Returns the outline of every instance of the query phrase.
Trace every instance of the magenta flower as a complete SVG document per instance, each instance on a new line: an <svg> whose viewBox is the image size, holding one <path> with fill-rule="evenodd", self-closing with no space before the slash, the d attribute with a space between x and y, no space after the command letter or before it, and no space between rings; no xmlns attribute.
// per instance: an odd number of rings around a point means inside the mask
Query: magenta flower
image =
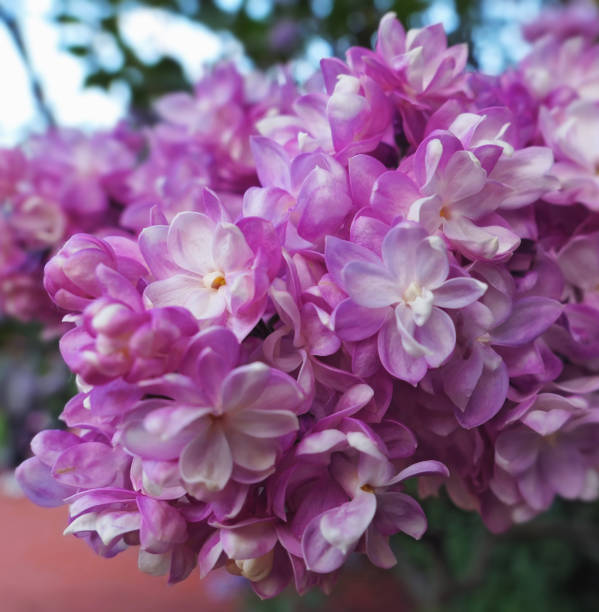
<svg viewBox="0 0 599 612"><path fill-rule="evenodd" d="M143 264L136 243L127 238L115 236L102 239L86 234L73 235L48 263L44 271L44 287L56 304L69 311L81 311L96 298L102 296L107 288L95 275L101 265L115 270L127 280L135 285L141 277L148 273Z"/></svg>
<svg viewBox="0 0 599 612"><path fill-rule="evenodd" d="M507 191L501 184L488 179L488 174L483 164L484 158L479 159L475 153L465 150L459 140L448 134L432 135L419 146L414 159L414 171L422 196L411 205L407 214L408 219L419 222L430 232L440 229L456 249L471 259L490 259L503 258L514 250L519 244L519 238L507 227L491 216L507 195ZM488 145L483 148L485 155L499 155L502 149L492 149L497 145Z"/></svg>
<svg viewBox="0 0 599 612"><path fill-rule="evenodd" d="M214 328L199 336L188 354L187 364L192 376L170 375L148 382L147 388L155 394L170 399L149 399L141 401L123 423L122 444L131 453L145 459L163 461L178 459L181 479L190 492L200 500L213 491L223 491L231 479L242 484L258 483L272 472L282 450L299 427L297 413L302 407L303 395L296 383L288 376L261 363L253 363L232 369L239 349L230 331Z"/></svg>
<svg viewBox="0 0 599 612"><path fill-rule="evenodd" d="M599 198L599 181L597 175L599 164L599 146L596 141L599 134L599 121L598 117L599 101L578 100L571 103L567 108L550 111L544 107L541 108L539 121L545 140L555 150L556 160L552 171L561 183L556 191L546 196L547 201L563 204L581 202L593 210L597 210Z"/></svg>
<svg viewBox="0 0 599 612"><path fill-rule="evenodd" d="M359 341L378 333L378 354L382 364L390 374L416 385L430 367L438 367L449 357L455 346L455 330L453 322L443 308L461 308L476 301L486 291L486 285L474 279L462 277L448 279L449 263L445 246L441 238L428 236L422 227L402 222L387 233L381 246L382 260L370 251L355 244L333 238L327 240L325 255L328 268L336 283L348 293L349 297L336 308L334 313L335 329L343 340Z"/></svg>
<svg viewBox="0 0 599 612"><path fill-rule="evenodd" d="M242 226L247 234L237 225L224 222L217 223L205 214L192 212L178 213L169 226L154 226L144 229L140 237L140 248L155 279L146 288L144 296L154 306L179 306L187 308L199 321L227 324L241 340L251 331L264 311L269 279L278 269L279 252L267 222L247 220Z"/></svg>
<svg viewBox="0 0 599 612"><path fill-rule="evenodd" d="M335 233L354 206L348 192L348 184L345 170L335 159L322 153L302 154L292 160L284 149L275 142L263 137L254 137L252 141L257 173L264 188L249 189L244 196L243 211L246 216L257 216L272 220L273 224L284 228L287 243L293 248L305 248L314 242L320 242L326 234ZM337 205L332 209L327 206L333 197Z"/></svg>
<svg viewBox="0 0 599 612"><path fill-rule="evenodd" d="M197 323L191 314L183 308L169 307L144 311L139 294L133 292L134 302L127 303L125 291L120 300L114 298L99 298L84 309L81 324L64 335L60 343L61 354L70 368L89 384L103 384L120 376L132 382L161 375L176 368L186 349L192 335L197 332ZM102 270L105 275L109 269Z"/></svg>
<svg viewBox="0 0 599 612"><path fill-rule="evenodd" d="M457 312L454 318L458 332L456 350L448 363L436 373L436 377L456 408L456 418L462 426L467 428L480 426L496 415L505 403L511 378L514 385L517 376L531 377L543 368L541 349L533 344L559 317L563 309L561 303L547 297L538 295L520 297L516 295L513 279L506 271L496 265L479 263L471 268L471 273L488 285L487 291L480 301Z"/></svg>
<svg viewBox="0 0 599 612"><path fill-rule="evenodd" d="M497 465L516 480L519 492L529 505L537 511L547 509L557 494L568 499L580 497L584 491L587 472L593 469L596 459L596 437L599 432L597 410L588 408L576 398L568 398L548 393L539 395L537 400L518 423L499 433L496 442L495 455Z"/></svg>
<svg viewBox="0 0 599 612"><path fill-rule="evenodd" d="M380 567L389 568L396 564L396 560L388 541L390 535L403 531L417 540L423 535L427 525L424 513L416 501L401 491L400 483L407 478L431 474L449 475L443 464L435 461L416 463L396 473L384 457L373 449L359 454L357 462L349 461L341 455L333 457L331 471L351 500L316 516L307 526L302 541L302 552L310 570L320 573L328 573L339 568L355 548L359 540L364 536L366 553L372 563Z"/></svg>

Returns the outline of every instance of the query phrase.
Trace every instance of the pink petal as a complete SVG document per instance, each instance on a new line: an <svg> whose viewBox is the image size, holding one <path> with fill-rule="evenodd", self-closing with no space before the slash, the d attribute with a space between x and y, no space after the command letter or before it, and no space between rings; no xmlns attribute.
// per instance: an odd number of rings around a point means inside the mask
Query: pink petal
<svg viewBox="0 0 599 612"><path fill-rule="evenodd" d="M340 303L334 311L333 316L335 331L342 340L351 341L359 341L374 335L381 327L391 311L388 307L380 308L368 308L358 305L352 299L347 299Z"/></svg>
<svg viewBox="0 0 599 612"><path fill-rule="evenodd" d="M299 426L297 416L291 412L283 410L244 410L231 414L228 421L228 426L248 436L259 438L273 438L282 436L297 430Z"/></svg>
<svg viewBox="0 0 599 612"><path fill-rule="evenodd" d="M455 348L456 337L455 328L453 322L447 313L440 309L433 307L431 314L425 324L416 329L416 340L428 350L425 358L430 367L437 367L443 363L449 356Z"/></svg>
<svg viewBox="0 0 599 612"><path fill-rule="evenodd" d="M345 266L342 274L344 287L356 304L369 308L380 308L388 306L401 300L401 292L396 279L379 264L360 262L353 261Z"/></svg>
<svg viewBox="0 0 599 612"><path fill-rule="evenodd" d="M441 285L434 290L434 305L444 308L461 308L474 302L480 298L485 292L487 288L486 284L471 278L460 277L447 280Z"/></svg>
<svg viewBox="0 0 599 612"><path fill-rule="evenodd" d="M188 270L197 274L202 274L213 271L214 267L211 249L215 236L215 222L207 216L201 213L186 211L177 214L171 223L168 231L167 242L168 251L174 262L184 270Z"/></svg>
<svg viewBox="0 0 599 612"><path fill-rule="evenodd" d="M326 512L320 518L320 530L325 540L344 554L348 554L353 548L369 526L375 514L377 507L377 500L375 495L371 493L361 493L353 500Z"/></svg>
<svg viewBox="0 0 599 612"><path fill-rule="evenodd" d="M413 357L404 349L402 337L399 332L394 318L389 318L380 331L378 337L378 352L381 362L384 367L391 375L415 385L422 379L426 372L427 368L426 361L421 357Z"/></svg>
<svg viewBox="0 0 599 612"><path fill-rule="evenodd" d="M217 270L225 273L229 271L238 270L248 266L255 255L249 247L241 230L235 225L228 223L220 223L212 233L213 238L212 247L212 258ZM204 244L204 249L208 248L208 244Z"/></svg>
<svg viewBox="0 0 599 612"><path fill-rule="evenodd" d="M201 483L210 490L223 490L231 475L233 467L233 461L230 448L226 438L220 427L212 425L193 440L182 450L179 462L181 475L184 480L190 483Z"/></svg>
<svg viewBox="0 0 599 612"><path fill-rule="evenodd" d="M259 472L266 471L273 467L276 462L278 441L267 438L258 438L248 436L228 428L226 435L231 451L234 463L244 469L253 472Z"/></svg>

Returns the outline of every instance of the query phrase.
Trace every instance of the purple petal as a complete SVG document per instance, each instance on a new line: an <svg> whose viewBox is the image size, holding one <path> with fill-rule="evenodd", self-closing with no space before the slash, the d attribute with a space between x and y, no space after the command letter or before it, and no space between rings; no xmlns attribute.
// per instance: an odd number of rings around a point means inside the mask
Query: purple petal
<svg viewBox="0 0 599 612"><path fill-rule="evenodd" d="M414 260L416 280L421 287L425 287L432 290L437 288L446 279L449 272L449 265L445 243L439 236L428 236L418 246L416 251Z"/></svg>
<svg viewBox="0 0 599 612"><path fill-rule="evenodd" d="M411 179L401 171L391 171L383 173L374 184L370 201L371 206L380 214L385 221L392 223L400 216L407 217L411 204L421 197L417 187Z"/></svg>
<svg viewBox="0 0 599 612"><path fill-rule="evenodd" d="M567 499L574 499L580 496L585 484L587 468L581 455L575 447L569 444L564 440L560 440L557 445L542 450L540 454L540 469L546 482L550 484L557 493Z"/></svg>
<svg viewBox="0 0 599 612"><path fill-rule="evenodd" d="M418 263L417 254L419 246L426 237L426 233L423 228L412 223L401 223L390 229L384 239L381 247L382 257L385 265L396 280L398 288L404 289L415 279L418 272L416 268Z"/></svg>
<svg viewBox="0 0 599 612"><path fill-rule="evenodd" d="M495 445L495 459L497 463L502 469L511 474L519 474L530 468L537 459L539 448L539 436L527 428L516 426L518 427L501 432L497 438Z"/></svg>
<svg viewBox="0 0 599 612"><path fill-rule="evenodd" d="M459 353L450 360L443 369L443 389L454 405L461 410L465 409L483 371L484 364L483 355L483 348L480 342L474 341L466 358L462 358Z"/></svg>
<svg viewBox="0 0 599 612"><path fill-rule="evenodd" d="M380 533L372 524L366 532L365 539L365 543L366 553L370 561L376 566L381 568L388 569L396 565L397 560L389 544L389 538Z"/></svg>
<svg viewBox="0 0 599 612"><path fill-rule="evenodd" d="M419 343L426 348L428 352L425 356L427 363L432 367L437 367L443 363L452 352L455 346L456 338L455 328L453 322L447 313L440 309L433 307L431 314L425 324L416 329L416 338Z"/></svg>
<svg viewBox="0 0 599 612"><path fill-rule="evenodd" d="M139 247L144 259L154 276L158 279L166 278L180 271L178 266L169 258L167 244L168 226L164 225L157 225L144 228L139 237Z"/></svg>
<svg viewBox="0 0 599 612"><path fill-rule="evenodd" d="M321 533L326 542L345 555L350 553L370 524L375 514L377 505L376 496L370 493L363 493L351 501L323 513L320 517L319 525Z"/></svg>
<svg viewBox="0 0 599 612"><path fill-rule="evenodd" d="M434 290L434 305L440 307L453 309L465 307L479 299L485 292L487 288L486 284L471 278L460 277L447 280L441 285Z"/></svg>
<svg viewBox="0 0 599 612"><path fill-rule="evenodd" d="M384 535L388 536L403 532L416 539L420 539L426 530L427 526L427 522L425 514L419 504L411 497L403 493L392 491L389 491L377 494L378 506L374 522L374 527Z"/></svg>
<svg viewBox="0 0 599 612"><path fill-rule="evenodd" d="M291 412L282 410L246 410L232 414L228 421L228 425L232 428L246 435L258 438L270 438L282 436L297 430L299 425L296 415Z"/></svg>
<svg viewBox="0 0 599 612"><path fill-rule="evenodd" d="M539 296L531 296L519 300L514 304L512 312L508 319L492 331L492 343L498 345L517 346L531 342L549 328L561 314L563 307L558 301Z"/></svg>
<svg viewBox="0 0 599 612"><path fill-rule="evenodd" d="M72 494L74 490L71 486L65 485L59 482L52 477L50 468L42 463L37 458L33 457L26 460L17 467L15 473L16 479L26 496L37 505L45 507L55 507L65 504L64 500Z"/></svg>
<svg viewBox="0 0 599 612"><path fill-rule="evenodd" d="M232 430L227 430L227 437L234 464L250 472L254 473L268 471L274 466L277 455L277 441L269 438L256 438L247 436ZM247 474L248 479L254 481L254 474ZM239 482L246 482L245 478Z"/></svg>
<svg viewBox="0 0 599 612"><path fill-rule="evenodd" d="M404 349L403 344L402 337L399 332L394 318L390 317L380 330L378 337L378 353L382 364L391 375L415 385L422 379L426 372L427 368L427 364L423 357L413 357Z"/></svg>
<svg viewBox="0 0 599 612"><path fill-rule="evenodd" d="M403 481L409 478L430 475L441 475L447 477L449 476L449 472L446 466L441 462L434 460L427 460L415 463L403 469L390 480L387 485L395 484Z"/></svg>
<svg viewBox="0 0 599 612"><path fill-rule="evenodd" d="M253 136L250 140L252 152L256 166L256 170L259 179L262 186L272 186L279 187L287 191L291 191L289 168L290 164L289 157L283 148L275 142L267 138L258 136Z"/></svg>
<svg viewBox="0 0 599 612"><path fill-rule="evenodd" d="M363 206L369 205L370 196L377 178L386 171L385 166L373 157L369 155L360 154L350 158L348 164L348 169L351 191L354 201Z"/></svg>
<svg viewBox="0 0 599 612"><path fill-rule="evenodd" d="M351 262L344 267L342 275L346 291L357 304L369 308L380 308L388 306L401 300L400 288L396 279L379 264L360 262Z"/></svg>
<svg viewBox="0 0 599 612"><path fill-rule="evenodd" d="M117 474L116 458L112 447L98 442L86 442L69 448L58 457L53 467L52 474L61 483L75 487L92 488L107 486L113 482Z"/></svg>
<svg viewBox="0 0 599 612"><path fill-rule="evenodd" d="M338 335L342 340L351 341L359 341L374 335L382 326L391 311L388 307L378 308L368 308L357 304L351 299L346 299L338 305L333 314L333 319L335 330Z"/></svg>
<svg viewBox="0 0 599 612"><path fill-rule="evenodd" d="M461 411L456 411L456 417L461 426L468 429L482 425L495 416L505 403L509 385L509 377L506 365L501 359L492 367L486 364L466 407Z"/></svg>
<svg viewBox="0 0 599 612"><path fill-rule="evenodd" d="M343 287L342 271L347 264L353 261L369 262L380 265L380 259L371 251L357 244L331 236L327 236L325 242L325 258L327 269L334 281L338 286Z"/></svg>
<svg viewBox="0 0 599 612"><path fill-rule="evenodd" d="M58 430L46 430L35 435L31 442L31 448L35 456L44 464L51 467L55 462L61 453L72 446L80 444L82 440L70 432Z"/></svg>
<svg viewBox="0 0 599 612"><path fill-rule="evenodd" d="M271 374L271 369L263 363L257 362L237 368L227 375L223 383L221 400L223 409L226 412L245 409L251 405L254 405L267 386L267 382Z"/></svg>
<svg viewBox="0 0 599 612"><path fill-rule="evenodd" d="M222 546L220 538L220 531L215 531L203 544L198 556L198 563L200 578L205 578L217 564L222 554Z"/></svg>
<svg viewBox="0 0 599 612"><path fill-rule="evenodd" d="M518 486L520 492L524 499L534 510L541 511L548 509L555 496L554 489L544 481L539 466L535 464L519 477Z"/></svg>
<svg viewBox="0 0 599 612"><path fill-rule="evenodd" d="M302 537L302 555L309 570L318 573L329 573L341 567L348 555L331 545L323 536L320 529L320 523L322 515L318 515L307 526Z"/></svg>

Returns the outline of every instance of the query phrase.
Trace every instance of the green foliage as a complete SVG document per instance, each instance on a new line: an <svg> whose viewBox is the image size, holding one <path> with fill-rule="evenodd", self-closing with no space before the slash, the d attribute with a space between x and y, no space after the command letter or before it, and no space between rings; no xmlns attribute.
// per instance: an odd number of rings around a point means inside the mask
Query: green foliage
<svg viewBox="0 0 599 612"><path fill-rule="evenodd" d="M361 0L314 0L310 2L302 0L266 0L267 12L259 14L252 10L253 0L240 0L237 10L224 10L221 3L215 0L150 0L134 3L128 0L58 0L54 19L66 35L70 28L86 28L89 35L87 41L64 45L68 51L88 61L88 76L85 85L108 88L115 82L126 83L132 91L132 106L137 110L146 111L154 99L168 90L189 88L182 69L174 58L164 58L151 65L141 60L125 39L119 25L119 15L123 9L133 6L146 6L162 9L205 25L214 31L231 33L242 43L247 54L255 64L263 68L302 55L311 41L317 39L327 41L336 54L341 55L347 47L357 44L369 47L381 16L389 10L394 10L404 23L418 25L421 12L429 7L433 0L380 0L368 3ZM102 64L96 45L98 33L109 36L121 55L123 60L118 67L107 67ZM478 3L473 0L462 1L470 12Z"/></svg>

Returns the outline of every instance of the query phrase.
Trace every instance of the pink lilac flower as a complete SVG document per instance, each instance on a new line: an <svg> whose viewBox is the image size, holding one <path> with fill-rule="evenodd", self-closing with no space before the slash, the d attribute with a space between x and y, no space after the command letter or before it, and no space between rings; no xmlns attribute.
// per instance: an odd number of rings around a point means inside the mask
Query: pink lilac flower
<svg viewBox="0 0 599 612"><path fill-rule="evenodd" d="M545 196L548 201L560 204L579 202L595 209L599 200L599 186L597 172L599 165L599 150L597 144L597 135L599 135L599 122L598 117L599 101L576 100L563 109L556 108L551 110L541 107L539 122L545 141L555 150L556 161L551 172L561 181L558 190Z"/></svg>
<svg viewBox="0 0 599 612"><path fill-rule="evenodd" d="M224 490L230 479L242 484L250 484L261 481L271 473L281 452L293 439L288 437L299 429L297 413L302 408L303 394L293 379L281 372L258 362L232 369L238 350L234 336L228 330L213 328L197 337L186 358L190 375L167 375L163 378L147 382L153 393L170 399L149 399L140 401L128 415L122 426L122 445L131 453L144 459L157 460L172 460L178 458L182 483L197 497L205 493Z"/></svg>
<svg viewBox="0 0 599 612"><path fill-rule="evenodd" d="M197 319L211 323L225 323L242 339L251 331L264 311L270 278L278 271L279 254L274 234L269 223L260 219L246 219L240 226L227 222L216 222L204 213L182 212L177 215L169 226L159 225L144 229L140 237L140 247L154 278L145 289L145 297L154 307L179 306L187 308Z"/></svg>
<svg viewBox="0 0 599 612"><path fill-rule="evenodd" d="M328 238L325 252L328 269L336 283L350 296L338 305L334 313L335 329L342 339L358 342L378 333L378 356L387 371L398 378L416 384L430 368L438 367L449 357L455 346L455 326L444 308L461 308L476 301L486 290L486 284L471 278L459 277L448 279L450 268L445 245L439 237L428 236L422 227L403 222L391 229L386 235L381 246L382 259L364 247L334 238Z"/></svg>
<svg viewBox="0 0 599 612"><path fill-rule="evenodd" d="M585 500L599 499L598 407L599 373L599 229L598 154L599 46L589 25L575 8L547 16L527 31L536 43L523 62L496 77L466 71L466 46L449 47L440 24L406 32L392 13L382 18L374 50L351 47L343 60L328 57L309 81L296 88L285 68L272 75L242 74L229 63L215 67L190 93L173 93L157 101L155 125L86 136L76 131L49 131L21 149L0 152L0 312L45 323L47 331L65 331L59 346L79 389L60 415L67 429L41 432L32 441L32 455L16 471L21 487L36 504L69 506L68 532L86 541L96 553L109 557L136 546L140 570L177 582L197 569L201 577L219 568L246 579L260 598L276 597L290 582L301 595L313 587L329 593L352 554L364 554L376 567L389 568L397 562L388 539L401 532L420 539L428 525L419 500L444 488L454 505L479 514L490 531L501 532L544 511L556 497ZM408 494L403 481L418 477L417 493Z"/></svg>
<svg viewBox="0 0 599 612"><path fill-rule="evenodd" d="M596 449L593 441L597 433L597 411L586 407L583 401L551 394L540 394L537 400L516 424L500 432L496 441L495 454L497 465L511 476L516 482L518 490L528 504L537 511L548 508L556 493L570 500L581 496L585 487L586 473L594 466L596 459Z"/></svg>

